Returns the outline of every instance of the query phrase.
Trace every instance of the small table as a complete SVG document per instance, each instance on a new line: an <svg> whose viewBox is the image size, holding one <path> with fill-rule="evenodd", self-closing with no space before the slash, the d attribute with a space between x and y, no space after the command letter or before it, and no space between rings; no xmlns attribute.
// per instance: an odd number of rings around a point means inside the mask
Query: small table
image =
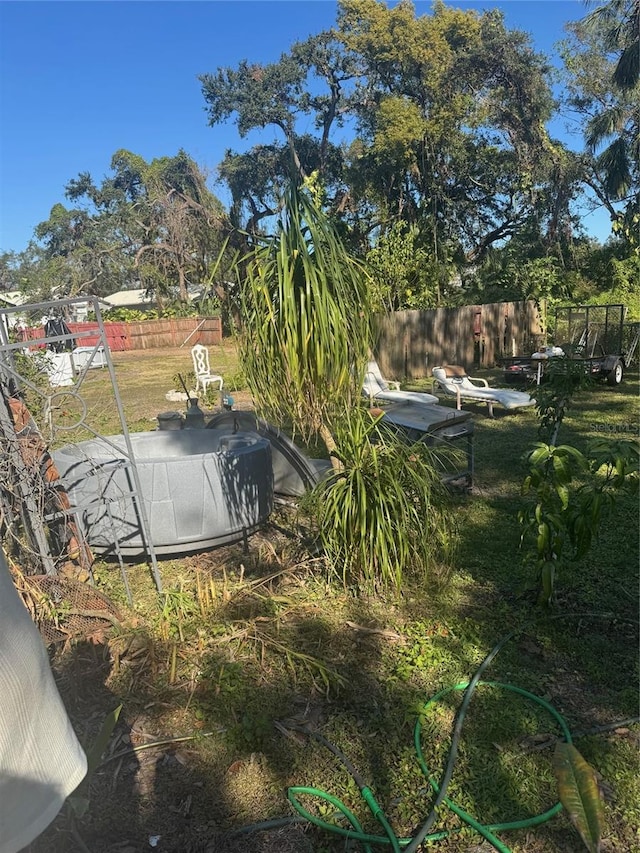
<svg viewBox="0 0 640 853"><path fill-rule="evenodd" d="M424 441L428 446L452 445L458 442L465 442L466 467L445 473L443 477L444 481L452 484L460 480L465 480L470 488L473 483L474 457L474 447L473 442L474 426L471 412L464 410L458 410L435 404L401 403L391 405L384 410L384 421L392 425L411 442Z"/></svg>

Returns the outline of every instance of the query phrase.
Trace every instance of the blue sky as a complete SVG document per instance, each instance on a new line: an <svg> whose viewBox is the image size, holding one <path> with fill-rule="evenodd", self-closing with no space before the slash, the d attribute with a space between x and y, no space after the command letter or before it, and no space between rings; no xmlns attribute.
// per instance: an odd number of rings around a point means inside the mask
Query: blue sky
<svg viewBox="0 0 640 853"><path fill-rule="evenodd" d="M209 128L198 75L247 59L262 62L275 61L291 44L334 24L337 4L328 0L215 0L173 2L114 0L32 2L0 0L0 250L23 250L38 223L48 218L51 206L64 200L64 185L80 172L89 171L98 183L108 172L111 156L122 147L149 159L185 150L213 175L227 148L240 150L258 140L257 133L241 142L233 125ZM563 37L563 25L586 14L583 0L460 0L449 4L461 8L502 8L508 26L530 32L536 49L551 55L554 43ZM589 231L603 240L609 235L608 218L597 214L584 221ZM418 13L428 13L431 2L415 2ZM227 202L223 189L212 182L212 189ZM562 134L562 124L555 123L553 135Z"/></svg>

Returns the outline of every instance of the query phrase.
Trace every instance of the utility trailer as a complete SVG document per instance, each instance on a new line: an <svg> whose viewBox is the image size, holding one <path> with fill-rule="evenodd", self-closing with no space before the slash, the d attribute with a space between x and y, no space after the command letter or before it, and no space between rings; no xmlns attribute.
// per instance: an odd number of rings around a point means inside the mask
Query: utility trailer
<svg viewBox="0 0 640 853"><path fill-rule="evenodd" d="M567 306L557 308L555 314L554 339L557 343L553 346L543 347L531 356L518 356L503 359L504 377L507 382L520 382L533 381L539 384L544 379L545 365L553 358L567 357L583 363L585 374L593 378L606 381L611 386L618 385L631 362L638 344L640 323L625 324L626 307L621 304Z"/></svg>

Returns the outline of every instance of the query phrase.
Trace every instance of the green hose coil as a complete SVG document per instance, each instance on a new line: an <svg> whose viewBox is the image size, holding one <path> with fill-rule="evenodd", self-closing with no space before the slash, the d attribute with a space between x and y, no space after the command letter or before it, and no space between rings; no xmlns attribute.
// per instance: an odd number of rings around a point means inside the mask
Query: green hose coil
<svg viewBox="0 0 640 853"><path fill-rule="evenodd" d="M372 845L388 845L395 853L415 851L420 844L439 840L449 836L463 828L433 832L427 831L435 818L436 805L424 823L422 829L413 838L398 838L369 788L356 779L369 810L385 834L375 835L364 832L362 825L350 809L335 796L314 787L294 786L289 788L287 794L289 800L298 814L317 827L338 835L359 841L366 853L373 853ZM475 830L501 853L510 853L509 848L494 834L505 830L526 828L539 825L551 819L561 811L562 806L559 802L541 814L529 818L484 825L444 795L441 801L462 820L463 824ZM483 685L504 689L520 695L544 708L558 724L566 741L571 744L572 740L567 723L555 708L542 698L514 685L490 681L473 680L440 690L423 707L423 712L451 692ZM312 814L298 800L299 795L310 795L325 801L337 809L347 820L351 828L342 827L324 820ZM425 762L421 744L421 723L419 715L414 728L414 744L418 762L425 777L437 795L442 795L442 786L432 775ZM339 750L334 747L334 753L339 754Z"/></svg>

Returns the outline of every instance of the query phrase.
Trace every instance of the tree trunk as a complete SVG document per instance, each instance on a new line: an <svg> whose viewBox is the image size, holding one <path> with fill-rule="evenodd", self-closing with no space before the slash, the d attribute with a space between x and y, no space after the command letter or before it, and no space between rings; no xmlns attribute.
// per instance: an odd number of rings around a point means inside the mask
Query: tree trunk
<svg viewBox="0 0 640 853"><path fill-rule="evenodd" d="M178 263L179 289L179 297L181 302L185 304L188 302L188 296L186 284L186 280L184 270L182 264Z"/></svg>
<svg viewBox="0 0 640 853"><path fill-rule="evenodd" d="M320 427L319 432L320 436L328 452L333 469L337 471L343 470L343 463L339 460L335 454L335 451L337 446L333 435L326 425L324 424Z"/></svg>

